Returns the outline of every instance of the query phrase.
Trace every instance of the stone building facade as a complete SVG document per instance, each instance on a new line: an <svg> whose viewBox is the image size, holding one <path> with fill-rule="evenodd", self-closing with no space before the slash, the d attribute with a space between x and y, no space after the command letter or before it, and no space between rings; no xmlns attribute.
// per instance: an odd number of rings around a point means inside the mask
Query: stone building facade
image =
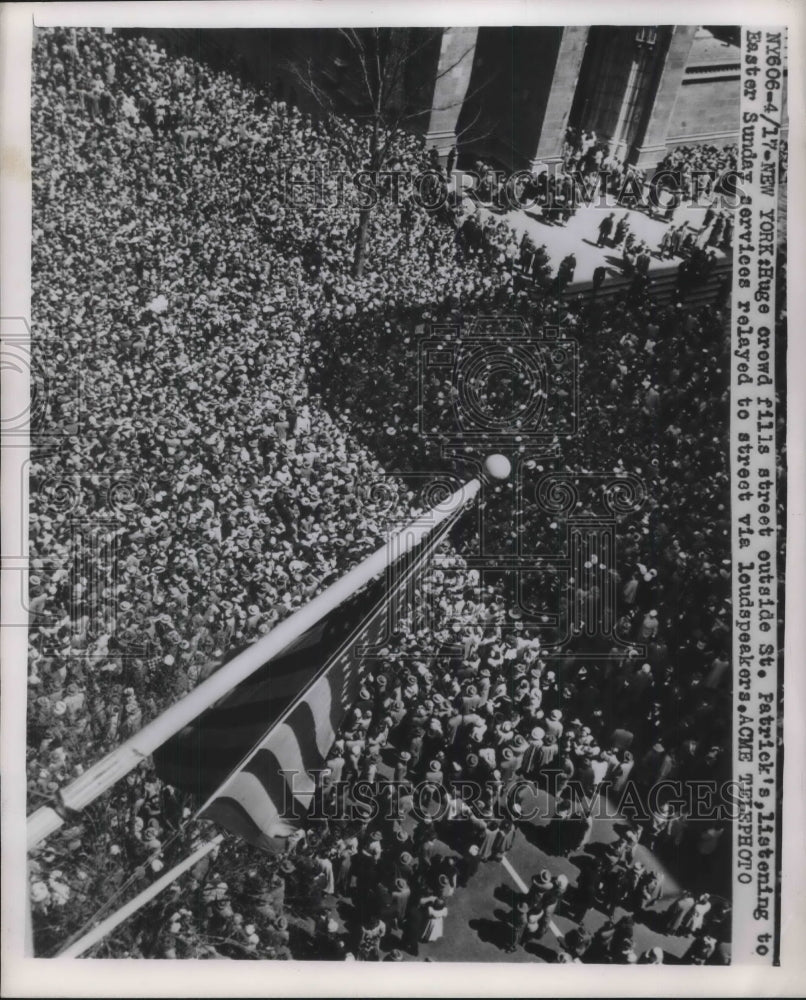
<svg viewBox="0 0 806 1000"><path fill-rule="evenodd" d="M688 143L732 144L737 139L740 107L740 30L734 26L589 26L454 27L391 29L392 43L402 60L391 103L401 111L405 127L420 132L444 159L454 144L462 157L471 160L480 157L510 170L559 161L568 126L594 131L624 159L643 167L655 165L670 148ZM315 113L315 102L300 81L300 70L314 71L338 107L346 113L362 111L363 96L349 65L355 57L343 35L335 29L270 29L198 31L152 30L162 43L236 67L255 84L269 87L274 95Z"/></svg>
<svg viewBox="0 0 806 1000"><path fill-rule="evenodd" d="M445 113L433 117L425 136L443 151L457 137L459 149L491 159L510 169L559 160L568 125L596 132L621 157L640 166L654 166L670 148L688 143L709 143L719 146L735 143L739 127L740 79L739 29L680 25L639 27L587 26L500 28L445 28L442 59L448 60L457 47L473 48L473 54L441 82L450 89L451 106L455 111L455 125Z"/></svg>

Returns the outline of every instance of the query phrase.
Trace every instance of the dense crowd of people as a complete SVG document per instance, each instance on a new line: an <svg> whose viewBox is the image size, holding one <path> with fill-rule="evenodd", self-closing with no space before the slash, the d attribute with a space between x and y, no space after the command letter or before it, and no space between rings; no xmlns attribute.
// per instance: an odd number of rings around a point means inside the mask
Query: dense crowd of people
<svg viewBox="0 0 806 1000"><path fill-rule="evenodd" d="M573 920L577 928L562 935L556 961L663 961L661 949L638 955L633 948L633 922L645 922L660 934L688 933L691 961L724 961L729 933L726 904L709 905L710 893L697 893L701 919L694 920L687 892L659 906L664 880L662 869L645 863L636 852L639 838L663 857L681 851L703 862L718 848L725 829L717 823L704 830L666 802L624 832L601 853L587 850L593 827L592 805L584 806L570 788L582 788L588 803L608 784L616 795L630 782L644 792L660 780L717 778L726 774L720 728L724 733L728 659L713 629L702 644L702 666L690 687L678 684L653 604L659 603L651 569L626 584L621 599L621 635L648 643L647 662L637 666L632 649L602 667L578 652L558 659L544 652L536 630L513 619L496 588L480 589L478 575L451 546L438 557L424 585L430 611L427 629L413 611L402 620L381 662L366 669L358 703L348 716L329 757L319 813L330 818L311 823L286 864L289 875L322 896L330 894L351 901L346 928L333 927L325 934L327 955L350 954L359 959L377 960L381 953L420 955L420 944L438 941L450 916L451 897L466 886L481 864L507 854L541 790L550 789L555 802L539 845L547 853L572 858L582 871L575 886L562 874L537 871L527 894L512 894L510 915L495 929L494 939L505 951L532 950L551 931L555 913ZM350 791L363 782L376 783L381 806L377 815ZM583 922L593 907L612 918L593 939ZM322 897L311 904L324 922L327 912ZM620 906L628 915L612 920Z"/></svg>
<svg viewBox="0 0 806 1000"><path fill-rule="evenodd" d="M31 587L32 611L48 606L49 621L34 631L30 681L34 694L33 736L49 732L60 717L74 733L88 726L97 739L107 727L111 746L125 727L126 690L174 696L230 642L249 641L374 547L380 536L365 484L383 476L377 461L350 440L346 425L330 418L305 385L306 332L315 316L343 317L396 299L395 281L405 282L405 301L425 300L438 280L471 300L485 286L494 287L496 273L440 253L443 265L426 274L417 256L430 241L436 251L451 245L451 235L424 214L417 217L417 250L396 249L404 274L383 265L395 231L376 220L377 261L371 272L353 288L348 267L350 208L344 208L340 230L332 206L305 205L295 212L280 195L279 145L299 160L321 146L321 126L278 104L259 114L253 96L225 75L208 78L193 60L167 60L154 44L81 32L74 40L44 33L34 98L36 163L34 248L36 324L56 422L69 435L70 449L35 462ZM117 539L117 578L106 577L101 594L91 593L86 576L70 577L77 543L59 530L81 504L107 520L97 539L100 549ZM78 435L66 412L81 349L90 433ZM101 682L103 696L91 707L69 685ZM114 636L104 631L102 612L112 601L117 619ZM37 574L45 559L61 564L55 574ZM264 196L265 206L246 211L252 194ZM68 665L46 650L72 651ZM110 573L104 550L95 572ZM84 610L77 629L70 613L76 605ZM84 672L93 660L102 661L89 679ZM145 554L159 553L155 564L144 565ZM145 722L152 708L139 705Z"/></svg>
<svg viewBox="0 0 806 1000"><path fill-rule="evenodd" d="M415 306L446 290L468 305L506 282L506 271L478 258L454 259L453 229L412 205L385 202L370 222L368 265L360 281L351 277L356 205L334 199L335 172L326 176L323 197L297 197L309 179L307 164L335 142L325 121L317 121L189 58L169 57L151 40L96 31L42 31L37 40L32 110L34 160L33 309L39 367L47 375L50 426L58 428L64 447L36 455L32 467L30 608L37 615L31 628L28 774L30 806L48 802L64 784L183 694L236 647L256 638L378 545L386 525L375 517L373 486L385 477L377 461L351 438L347 415L329 415L309 390L304 373L312 322L326 315L340 321L400 301ZM114 845L120 867L149 853L149 824L124 807L121 844L110 834L65 837L63 850L91 857L85 876ZM418 170L427 162L422 142L403 135L392 155L399 168ZM36 888L55 928L64 893L51 891L45 869ZM77 512L96 520L86 534L69 531ZM75 878L72 895L90 903L94 896ZM73 412L79 376L86 423ZM136 780L143 799L151 776L144 764ZM359 149L360 125L345 122ZM399 240L404 216L409 239Z"/></svg>
<svg viewBox="0 0 806 1000"><path fill-rule="evenodd" d="M354 199L336 197L334 172L316 197L289 197L289 183L307 192L311 165L324 148L337 158L346 129L359 149L365 132L348 118L333 127L190 58L166 55L152 40L97 31L49 30L37 35L31 138L34 152L33 309L35 352L48 387L48 419L64 444L32 455L28 789L30 809L52 801L58 790L213 671L230 649L255 639L382 543L388 520L405 520L421 509L415 490L377 491L395 473L437 471L441 465L417 418L417 342L429 325L461 323L463 315L507 308L535 327L560 322L581 345L580 376L586 400L576 437L560 419L556 438L569 471L607 467L644 478L646 508L618 526L618 565L606 567L619 592L618 613L595 649L575 641L563 657L544 653L537 629L509 621L499 583L481 593L464 561L476 542L472 530L453 536L429 582L441 622L425 633L411 613L382 665L368 664L364 688L330 755L334 775L430 782L453 802L449 818L412 820L410 802L386 824L368 818L310 826L285 856L257 861L248 847L228 841L103 953L175 957L400 957L442 937L452 899L484 861L504 855L526 824L495 817L495 802L521 778L536 795L558 773L558 809L543 845L548 854L585 853L591 820L561 788L576 778L592 794L606 778L647 786L660 777L722 777L729 769L730 522L726 439L704 429L727 426L729 341L722 312L655 306L647 293L604 303L564 302L539 249L517 242L502 222L462 226L409 200L381 199L371 218L365 269L352 277L358 210ZM542 871L501 930L502 948L532 947L550 931L554 912L574 918L580 933L561 942L562 961L659 961L664 955L635 954L630 920L652 912L665 928L693 933L690 961L717 961L727 937L725 910L685 895L659 916L658 887L634 855L638 838L674 862L681 842L697 858L730 853L724 825L706 830L674 810L640 824L581 867L576 886ZM39 953L51 952L111 894L120 899L189 851L206 828L186 822L193 805L144 763L96 806L69 822L31 857L31 898ZM594 605L599 585L587 579L540 581L545 593L578 616ZM523 543L531 552L557 549L557 524L531 499L524 512ZM451 380L430 373L435 434L451 426ZM391 161L413 174L429 165L422 140L400 134ZM471 808L449 795L469 777L486 789ZM615 919L587 941L583 918L594 905ZM543 295L515 280L518 271L533 275ZM491 518L505 545L512 524ZM80 371L82 413L72 410Z"/></svg>

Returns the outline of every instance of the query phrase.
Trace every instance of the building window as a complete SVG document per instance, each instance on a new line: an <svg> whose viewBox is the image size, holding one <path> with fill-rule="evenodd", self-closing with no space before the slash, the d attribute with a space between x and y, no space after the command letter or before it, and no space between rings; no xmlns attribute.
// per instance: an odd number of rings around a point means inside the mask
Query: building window
<svg viewBox="0 0 806 1000"><path fill-rule="evenodd" d="M657 38L657 26L647 26L636 29L635 42L640 46L651 48L655 46Z"/></svg>

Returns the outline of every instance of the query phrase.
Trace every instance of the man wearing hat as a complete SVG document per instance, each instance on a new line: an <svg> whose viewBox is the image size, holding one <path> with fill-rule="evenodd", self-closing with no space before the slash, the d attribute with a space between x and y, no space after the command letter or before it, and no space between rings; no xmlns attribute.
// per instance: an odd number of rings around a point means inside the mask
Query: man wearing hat
<svg viewBox="0 0 806 1000"><path fill-rule="evenodd" d="M542 896L542 907L543 913L540 924L541 937L547 932L552 918L559 904L563 899L567 891L569 883L568 877L564 874L559 874L552 879L552 885L550 890Z"/></svg>
<svg viewBox="0 0 806 1000"><path fill-rule="evenodd" d="M345 943L337 920L325 911L317 921L315 936L316 940L316 956L326 960L342 960L345 952Z"/></svg>
<svg viewBox="0 0 806 1000"><path fill-rule="evenodd" d="M443 785L444 778L441 761L437 760L431 760L428 764L423 779L425 787L421 787L419 797L420 801L419 804L421 808L427 808L439 794L438 791Z"/></svg>
<svg viewBox="0 0 806 1000"><path fill-rule="evenodd" d="M646 870L641 874L636 891L635 907L638 911L646 913L661 897L664 879L664 873L650 870Z"/></svg>
<svg viewBox="0 0 806 1000"><path fill-rule="evenodd" d="M512 953L516 952L518 945L522 943L529 913L529 905L525 898L517 901L510 916L511 923L508 929L508 933L510 937L510 943L505 949L508 953Z"/></svg>
<svg viewBox="0 0 806 1000"><path fill-rule="evenodd" d="M646 643L655 638L658 632L659 626L658 613L656 609L651 609L645 616L642 621L638 631L637 640L640 643Z"/></svg>
<svg viewBox="0 0 806 1000"><path fill-rule="evenodd" d="M509 694L508 684L505 680L501 679L497 681L492 689L489 703L495 711L509 714L512 707L512 700Z"/></svg>
<svg viewBox="0 0 806 1000"><path fill-rule="evenodd" d="M686 913L681 926L684 933L692 933L696 934L702 930L705 918L711 909L710 893L701 893L698 897L693 907Z"/></svg>
<svg viewBox="0 0 806 1000"><path fill-rule="evenodd" d="M426 729L424 734L422 748L422 754L426 761L431 762L442 750L445 744L445 735L440 721L437 716L432 714L428 721Z"/></svg>
<svg viewBox="0 0 806 1000"><path fill-rule="evenodd" d="M409 774L409 769L412 759L411 753L408 750L404 750L399 753L394 770L394 780L397 784L408 780Z"/></svg>
<svg viewBox="0 0 806 1000"><path fill-rule="evenodd" d="M411 894L411 889L408 882L403 877L398 877L393 880L391 895L392 899L392 915L395 928L400 929L404 924Z"/></svg>
<svg viewBox="0 0 806 1000"><path fill-rule="evenodd" d="M422 835L418 845L418 859L422 870L427 869L436 855L438 850L438 843L436 831L433 827L433 823L429 823L423 829Z"/></svg>
<svg viewBox="0 0 806 1000"><path fill-rule="evenodd" d="M357 891L359 896L369 895L374 889L378 881L378 867L382 852L381 837L380 831L376 830L370 833L356 859L357 863Z"/></svg>
<svg viewBox="0 0 806 1000"><path fill-rule="evenodd" d="M413 714L410 720L408 728L408 736L407 749L411 756L412 766L416 768L419 761L422 750L423 740L425 735L427 723L427 713L425 709L422 705L418 705Z"/></svg>
<svg viewBox="0 0 806 1000"><path fill-rule="evenodd" d="M624 904L630 908L635 906L639 892L639 885L645 873L645 869L643 863L635 861L626 866L621 883Z"/></svg>
<svg viewBox="0 0 806 1000"><path fill-rule="evenodd" d="M515 754L512 746L506 745L500 751L499 771L500 771L503 788L506 789L516 780L517 773L520 767L521 761Z"/></svg>
<svg viewBox="0 0 806 1000"><path fill-rule="evenodd" d="M286 892L293 894L292 881L297 871L296 867L290 858L286 858L280 863L279 872L284 880L286 888Z"/></svg>
<svg viewBox="0 0 806 1000"><path fill-rule="evenodd" d="M609 847L608 851L614 858L617 863L627 865L632 864L635 859L635 851L639 838L638 834L635 830L629 829Z"/></svg>
<svg viewBox="0 0 806 1000"><path fill-rule="evenodd" d="M543 754L545 731L542 727L536 726L531 730L529 742L521 763L520 773L529 780L536 781L544 764L544 752Z"/></svg>
<svg viewBox="0 0 806 1000"><path fill-rule="evenodd" d="M498 759L496 750L493 746L487 745L485 740L481 739L484 744L478 751L478 755L481 763L487 768L489 775L493 775L497 771ZM500 779L500 771L499 776Z"/></svg>
<svg viewBox="0 0 806 1000"><path fill-rule="evenodd" d="M635 770L637 779L644 784L651 786L667 776L671 767L671 761L664 745L658 740L641 759Z"/></svg>
<svg viewBox="0 0 806 1000"><path fill-rule="evenodd" d="M411 892L404 920L403 931L401 939L401 946L412 955L416 957L419 955L419 946L427 920L426 907L419 892Z"/></svg>
<svg viewBox="0 0 806 1000"><path fill-rule="evenodd" d="M611 959L611 950L616 931L616 925L612 919L608 919L600 925L594 933L587 954L588 963L609 963Z"/></svg>
<svg viewBox="0 0 806 1000"><path fill-rule="evenodd" d="M634 738L634 734L626 728L616 728L611 735L609 742L613 749L619 751L628 750L632 745Z"/></svg>
<svg viewBox="0 0 806 1000"><path fill-rule="evenodd" d="M412 851L412 843L411 838L408 833L402 826L398 826L394 833L390 850L395 864L403 852Z"/></svg>
<svg viewBox="0 0 806 1000"><path fill-rule="evenodd" d="M386 933L386 925L379 915L371 914L365 918L361 930L361 937L358 947L357 958L364 961L380 961L380 942Z"/></svg>
<svg viewBox="0 0 806 1000"><path fill-rule="evenodd" d="M486 770L481 764L480 758L477 753L471 751L466 755L465 760L462 777L469 781L477 781L481 784L486 776Z"/></svg>
<svg viewBox="0 0 806 1000"><path fill-rule="evenodd" d="M475 684L469 683L464 686L461 698L461 710L464 715L475 713L483 702Z"/></svg>
<svg viewBox="0 0 806 1000"><path fill-rule="evenodd" d="M456 876L453 864L452 859L441 859L451 863L451 868L441 872L437 876L435 889L439 899L443 902L451 898L454 894L456 886ZM437 861L433 867L437 868Z"/></svg>
<svg viewBox="0 0 806 1000"><path fill-rule="evenodd" d="M396 924L398 913L396 904L392 891L394 884L381 879L376 885L372 893L366 901L362 900L362 910L370 907L378 914L388 929Z"/></svg>
<svg viewBox="0 0 806 1000"><path fill-rule="evenodd" d="M544 740L541 771L541 776L545 776L547 772L556 770L559 753L559 746L557 737L551 732L547 732Z"/></svg>
<svg viewBox="0 0 806 1000"><path fill-rule="evenodd" d="M623 901L622 882L624 875L624 866L611 859L611 863L605 868L602 875L601 892L602 897L601 904L602 909L605 914L612 917L616 908Z"/></svg>
<svg viewBox="0 0 806 1000"><path fill-rule="evenodd" d="M694 939L682 959L689 962L694 965L704 965L715 952L717 943L716 939L712 936L700 933Z"/></svg>
<svg viewBox="0 0 806 1000"><path fill-rule="evenodd" d="M592 937L588 930L584 927L573 928L565 935L564 946L569 955L574 959L580 959L584 956L591 944Z"/></svg>
<svg viewBox="0 0 806 1000"><path fill-rule="evenodd" d="M522 928L520 935L519 944L524 947L532 943L537 942L545 935L548 921L543 910L535 909L530 907L526 915L526 921Z"/></svg>
<svg viewBox="0 0 806 1000"><path fill-rule="evenodd" d="M509 744L518 762L518 767L522 766L523 757L528 747L527 741L521 733L515 732L511 743Z"/></svg>
<svg viewBox="0 0 806 1000"><path fill-rule="evenodd" d="M352 831L346 831L336 843L334 851L336 857L335 884L335 890L337 894L344 895L348 894L352 882L353 868L353 860L358 853L359 845L357 836Z"/></svg>
<svg viewBox="0 0 806 1000"><path fill-rule="evenodd" d="M580 868L580 873L567 909L569 917L581 925L590 909L596 905L597 890L602 880L604 859L597 860L585 854L582 860L577 862Z"/></svg>
<svg viewBox="0 0 806 1000"><path fill-rule="evenodd" d="M478 708L486 705L489 699L492 682L492 672L489 666L483 666L479 672L479 677L476 683L479 701Z"/></svg>
<svg viewBox="0 0 806 1000"><path fill-rule="evenodd" d="M526 897L530 910L542 910L544 900L553 889L553 885L551 875L548 869L541 869L541 871L533 875Z"/></svg>
<svg viewBox="0 0 806 1000"><path fill-rule="evenodd" d="M477 829L477 842L479 847L480 859L483 861L489 860L493 855L495 846L499 833L499 824L497 820L490 818L474 817L470 820Z"/></svg>
<svg viewBox="0 0 806 1000"><path fill-rule="evenodd" d="M511 721L507 719L502 719L495 727L493 735L493 743L498 748L504 747L511 743L514 736L513 725Z"/></svg>
<svg viewBox="0 0 806 1000"><path fill-rule="evenodd" d="M562 720L563 714L560 709L553 709L549 714L548 718L544 721L544 725L547 735L553 735L557 743L563 735L563 727Z"/></svg>
<svg viewBox="0 0 806 1000"><path fill-rule="evenodd" d="M462 854L458 864L458 886L465 887L476 873L481 863L480 850L478 844L474 843L468 843L463 845Z"/></svg>
<svg viewBox="0 0 806 1000"><path fill-rule="evenodd" d="M401 878L411 885L416 869L416 862L414 857L409 850L402 850L395 863L396 876Z"/></svg>

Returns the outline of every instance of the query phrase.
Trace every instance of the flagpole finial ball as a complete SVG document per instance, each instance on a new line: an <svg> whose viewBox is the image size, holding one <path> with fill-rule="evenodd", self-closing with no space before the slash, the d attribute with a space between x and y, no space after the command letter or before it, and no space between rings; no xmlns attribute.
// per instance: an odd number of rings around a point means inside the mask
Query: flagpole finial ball
<svg viewBox="0 0 806 1000"><path fill-rule="evenodd" d="M484 463L484 471L488 477L494 480L504 480L508 478L511 472L511 464L507 457L501 454L494 454L487 457Z"/></svg>

